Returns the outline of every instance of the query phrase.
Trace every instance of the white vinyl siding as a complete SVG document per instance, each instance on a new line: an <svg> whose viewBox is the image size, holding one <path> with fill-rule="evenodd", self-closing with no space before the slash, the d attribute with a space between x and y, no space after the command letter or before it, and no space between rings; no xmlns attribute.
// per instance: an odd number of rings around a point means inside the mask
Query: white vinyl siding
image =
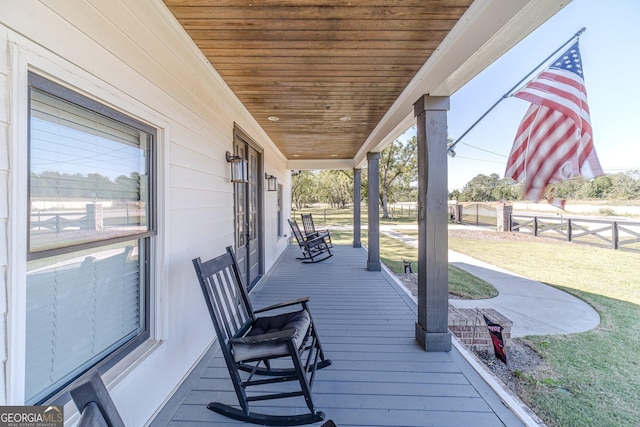
<svg viewBox="0 0 640 427"><path fill-rule="evenodd" d="M236 121L264 150L265 170L281 177L287 176L286 160L216 72L205 60L162 2L137 0L70 2L44 0L33 2L2 2L0 25L0 91L5 90L6 100L0 107L0 127L7 136L6 141L0 136L0 148L8 162L0 159L0 169L7 171L0 179L9 190L7 197L0 198L0 223L4 220L6 230L0 226L0 241L6 241L6 250L0 249L0 261L4 260L7 302L4 306L6 351L2 357L5 362L0 399L6 405L25 404L25 348L27 297L27 250L30 214L28 210L28 73L37 73L152 126L156 131L154 171L149 180L155 185L156 200L150 204L148 223L154 223L158 234L150 236L150 296L150 338L107 368L98 367L126 425L145 425L167 397L211 344L213 330L190 260L196 256L211 257L223 252L226 246L234 244L233 187L224 152L232 150L233 126ZM266 210L265 266L270 267L287 246L287 239L275 239L275 213L273 207ZM285 211L289 209L289 182L287 178L284 191ZM28 255L32 259L57 248L38 251ZM74 417L73 404L68 403L64 414ZM127 240L136 240L138 236L122 236ZM96 247L86 253L101 251Z"/></svg>

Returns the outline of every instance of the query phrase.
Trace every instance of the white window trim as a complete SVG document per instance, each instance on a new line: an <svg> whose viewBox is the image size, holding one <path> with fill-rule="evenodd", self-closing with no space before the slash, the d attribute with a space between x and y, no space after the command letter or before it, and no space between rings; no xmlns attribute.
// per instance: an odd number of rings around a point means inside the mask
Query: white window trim
<svg viewBox="0 0 640 427"><path fill-rule="evenodd" d="M156 217L157 235L153 237L150 256L152 260L150 299L150 340L133 351L109 371L107 379L121 378L136 367L153 352L158 350L168 338L169 323L168 286L167 250L168 246L168 175L169 121L127 94L120 92L112 86L19 35L10 32L8 37L10 54L9 97L9 162L10 166L8 183L9 195L8 246L6 348L7 359L5 369L6 396L4 405L23 405L25 400L25 369L27 236L28 118L28 72L33 72L128 115L157 129L156 142Z"/></svg>

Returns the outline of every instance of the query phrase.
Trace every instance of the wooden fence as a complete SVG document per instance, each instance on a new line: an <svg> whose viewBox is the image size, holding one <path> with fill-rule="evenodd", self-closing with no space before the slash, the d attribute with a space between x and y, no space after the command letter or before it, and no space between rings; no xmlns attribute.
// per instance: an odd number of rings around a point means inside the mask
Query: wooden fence
<svg viewBox="0 0 640 427"><path fill-rule="evenodd" d="M542 216L522 214L511 214L509 222L509 230L516 232L528 232L537 236L541 236L562 239L570 242L583 243L619 249L623 247L636 251L640 250L640 222L635 222L616 220L575 218L560 216Z"/></svg>
<svg viewBox="0 0 640 427"><path fill-rule="evenodd" d="M106 227L111 227L136 226L145 222L145 216L144 207L137 206L137 204L130 204L126 202L117 206L110 206L106 211L101 204L88 203L84 210L62 211L48 211L44 210L32 212L30 219L30 227L32 230L45 231L53 231L58 233L66 229L75 229L102 230Z"/></svg>
<svg viewBox="0 0 640 427"><path fill-rule="evenodd" d="M31 216L31 228L38 230L44 229L59 232L66 228L89 229L94 227L90 226L89 218L85 212L73 212L51 213L41 213L39 212Z"/></svg>

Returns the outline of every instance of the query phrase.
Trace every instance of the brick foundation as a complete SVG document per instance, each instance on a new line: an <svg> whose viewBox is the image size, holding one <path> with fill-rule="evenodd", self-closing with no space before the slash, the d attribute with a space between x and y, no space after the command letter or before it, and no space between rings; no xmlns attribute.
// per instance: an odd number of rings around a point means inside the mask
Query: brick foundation
<svg viewBox="0 0 640 427"><path fill-rule="evenodd" d="M513 205L501 203L496 205L497 232L509 232L510 230L509 221L511 216L513 212Z"/></svg>
<svg viewBox="0 0 640 427"><path fill-rule="evenodd" d="M457 309L449 304L448 313L448 324L450 332L458 337L464 345L471 348L473 346L478 350L482 350L493 351L493 346L486 323L483 317L483 313L492 321L499 324L504 328L502 332L505 347L508 348L508 342L511 338L511 333L512 321L493 309ZM417 273L395 273L396 276L413 296L417 296Z"/></svg>
<svg viewBox="0 0 640 427"><path fill-rule="evenodd" d="M506 349L509 347L508 342L511 337L511 333L512 321L493 309L459 309L449 305L449 330L464 344L468 347L480 350L493 351L493 345L491 339L483 314L487 316L492 321L499 324L503 327L502 335Z"/></svg>

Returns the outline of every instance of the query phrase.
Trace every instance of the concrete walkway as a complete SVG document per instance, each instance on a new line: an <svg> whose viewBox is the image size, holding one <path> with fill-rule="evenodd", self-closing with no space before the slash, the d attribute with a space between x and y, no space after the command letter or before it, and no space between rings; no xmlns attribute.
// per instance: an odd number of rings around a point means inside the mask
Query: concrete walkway
<svg viewBox="0 0 640 427"><path fill-rule="evenodd" d="M591 330L600 324L600 317L594 309L583 301L567 293L550 286L526 278L460 253L448 250L449 262L467 272L492 284L499 292L498 297L482 300L449 300L450 304L457 308L490 308L495 309L513 322L511 331L512 337L520 337L528 335L543 335L577 333ZM381 232L415 247L419 246L417 239L389 229L381 229Z"/></svg>

